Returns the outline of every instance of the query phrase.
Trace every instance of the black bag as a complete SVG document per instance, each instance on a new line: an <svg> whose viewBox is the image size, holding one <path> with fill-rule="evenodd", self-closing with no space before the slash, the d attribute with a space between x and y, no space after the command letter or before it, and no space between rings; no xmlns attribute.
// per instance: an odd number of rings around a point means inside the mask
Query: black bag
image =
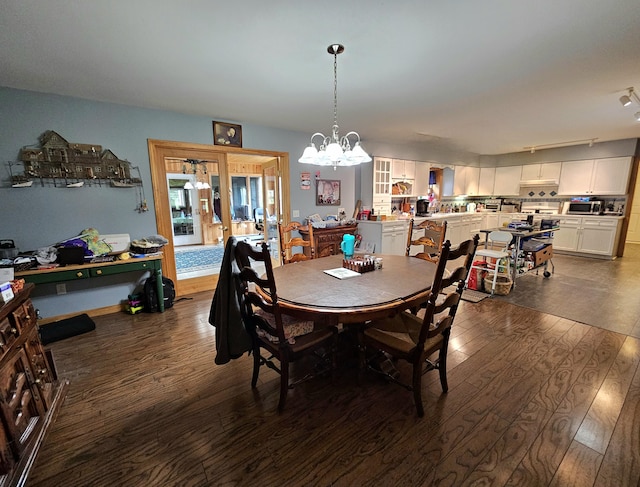
<svg viewBox="0 0 640 487"><path fill-rule="evenodd" d="M157 288L157 279L155 275L153 275L146 279L143 285L143 290L144 300L143 298L144 310L147 312L154 312L158 311ZM175 289L173 281L166 277L162 276L162 280L164 299L164 308L167 309L173 307L175 296Z"/></svg>

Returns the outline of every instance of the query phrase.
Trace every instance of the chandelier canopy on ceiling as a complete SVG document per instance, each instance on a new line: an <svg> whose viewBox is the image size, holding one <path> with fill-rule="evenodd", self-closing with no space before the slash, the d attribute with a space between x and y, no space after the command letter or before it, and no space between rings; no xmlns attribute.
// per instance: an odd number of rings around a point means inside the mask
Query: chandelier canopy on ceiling
<svg viewBox="0 0 640 487"><path fill-rule="evenodd" d="M348 132L345 136L339 137L339 127L337 121L337 55L344 51L344 46L340 44L331 44L327 49L328 53L334 55L334 122L332 127L331 136L326 136L319 132L314 133L311 137L310 145L307 147L299 160L300 163L324 166L333 166L334 170L339 166L352 166L372 161L371 157L366 153L362 147L359 134L354 131ZM320 150L317 149L313 141L317 137L321 137ZM353 138L355 142L352 149L349 137Z"/></svg>

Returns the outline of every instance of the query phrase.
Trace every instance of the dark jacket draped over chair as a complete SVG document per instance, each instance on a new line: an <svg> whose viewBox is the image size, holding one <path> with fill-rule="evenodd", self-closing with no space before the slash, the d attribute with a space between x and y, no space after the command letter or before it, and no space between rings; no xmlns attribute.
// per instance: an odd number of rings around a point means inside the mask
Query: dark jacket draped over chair
<svg viewBox="0 0 640 487"><path fill-rule="evenodd" d="M241 315L239 299L236 286L233 280L233 269L236 264L234 260L237 240L232 236L227 241L220 271L219 278L210 309L209 323L216 328L215 336L217 353L214 362L219 365L227 363L232 359L240 358L244 353L252 350L252 342L250 334L246 330Z"/></svg>

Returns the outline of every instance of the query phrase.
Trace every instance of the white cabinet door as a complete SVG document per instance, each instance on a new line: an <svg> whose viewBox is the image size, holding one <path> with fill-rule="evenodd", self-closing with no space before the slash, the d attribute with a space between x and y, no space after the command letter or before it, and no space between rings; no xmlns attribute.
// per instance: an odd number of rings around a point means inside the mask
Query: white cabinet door
<svg viewBox="0 0 640 487"><path fill-rule="evenodd" d="M482 229L494 229L499 227L499 216L496 214L484 214L483 217L483 222Z"/></svg>
<svg viewBox="0 0 640 487"><path fill-rule="evenodd" d="M413 180L415 177L415 161L392 159L392 179L405 180Z"/></svg>
<svg viewBox="0 0 640 487"><path fill-rule="evenodd" d="M381 251L377 253L396 255L404 255L406 248L408 228L408 224L405 222L387 222L383 224L381 247Z"/></svg>
<svg viewBox="0 0 640 487"><path fill-rule="evenodd" d="M539 179L546 180L552 180L559 181L561 170L562 163L560 161L555 163L548 163L540 164Z"/></svg>
<svg viewBox="0 0 640 487"><path fill-rule="evenodd" d="M613 219L599 219L583 218L581 234L577 248L577 251L581 252L605 255L610 256L614 254L614 245L616 238L617 229L618 225L618 221Z"/></svg>
<svg viewBox="0 0 640 487"><path fill-rule="evenodd" d="M518 195L520 191L520 184L521 170L522 166L508 166L506 167L497 167L496 170L493 195L498 196L503 196Z"/></svg>
<svg viewBox="0 0 640 487"><path fill-rule="evenodd" d="M454 189L454 195L469 195L474 196L478 194L478 188L480 172L480 169L476 167L464 166L458 166L455 168Z"/></svg>
<svg viewBox="0 0 640 487"><path fill-rule="evenodd" d="M391 171L392 159L375 157L373 163L374 163L373 172L373 195L375 200L376 195L386 195L391 196Z"/></svg>
<svg viewBox="0 0 640 487"><path fill-rule="evenodd" d="M559 224L560 230L554 232L554 236L552 244L554 249L560 250L573 251L577 250L580 233L580 228L582 224L582 218L578 217L567 217L559 219Z"/></svg>
<svg viewBox="0 0 640 487"><path fill-rule="evenodd" d="M479 179L478 191L478 195L485 196L492 195L495 180L495 176L496 168L480 168Z"/></svg>
<svg viewBox="0 0 640 487"><path fill-rule="evenodd" d="M430 164L421 162L415 162L415 177L414 181L413 190L414 195L419 196L425 196L429 194L429 178Z"/></svg>
<svg viewBox="0 0 640 487"><path fill-rule="evenodd" d="M631 157L619 157L617 158L598 159L594 161L591 192L596 195L626 195L631 165Z"/></svg>
<svg viewBox="0 0 640 487"><path fill-rule="evenodd" d="M561 174L559 184L558 194L565 195L590 194L591 188L592 173L594 160L583 160L581 161L574 161L562 162Z"/></svg>
<svg viewBox="0 0 640 487"><path fill-rule="evenodd" d="M454 196L454 170L448 167L444 167L443 171L442 196Z"/></svg>
<svg viewBox="0 0 640 487"><path fill-rule="evenodd" d="M522 166L521 179L522 181L551 180L558 181L560 176L562 163L558 162L556 163L530 164Z"/></svg>

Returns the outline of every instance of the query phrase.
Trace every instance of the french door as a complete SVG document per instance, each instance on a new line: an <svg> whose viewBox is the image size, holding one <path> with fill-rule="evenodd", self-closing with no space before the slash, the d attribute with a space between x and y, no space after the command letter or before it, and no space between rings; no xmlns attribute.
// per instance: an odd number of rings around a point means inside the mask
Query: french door
<svg viewBox="0 0 640 487"><path fill-rule="evenodd" d="M172 223L172 233L174 246L196 245L203 244L200 200L198 193L196 177L192 174L185 174L167 173L167 182Z"/></svg>

